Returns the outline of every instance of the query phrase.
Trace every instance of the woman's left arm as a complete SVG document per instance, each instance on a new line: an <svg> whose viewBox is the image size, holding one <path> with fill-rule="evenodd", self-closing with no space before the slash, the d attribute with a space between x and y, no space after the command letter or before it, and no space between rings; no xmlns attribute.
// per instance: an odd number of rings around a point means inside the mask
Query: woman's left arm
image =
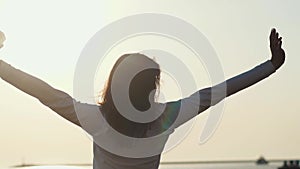
<svg viewBox="0 0 300 169"><path fill-rule="evenodd" d="M210 107L215 105L225 98L230 96L257 83L262 80L266 78L276 71L283 64L285 60L285 53L282 47L282 39L276 31L275 29L272 29L270 36L270 47L272 55L271 59L261 64L250 70L238 75L231 78L219 84L206 88L200 90L196 92L190 96L186 98L179 100L178 103L185 107L184 112L180 117L177 126L187 121Z"/></svg>
<svg viewBox="0 0 300 169"><path fill-rule="evenodd" d="M224 82L209 88L203 89L199 91L201 101L201 105L206 108L214 105L226 97L228 97L244 89L253 85L269 76L282 66L285 60L285 53L282 47L282 39L276 31L276 29L272 29L271 33L269 37L270 41L270 47L272 56L271 59L263 63L248 71L238 75L229 79ZM202 111L200 110L199 114Z"/></svg>

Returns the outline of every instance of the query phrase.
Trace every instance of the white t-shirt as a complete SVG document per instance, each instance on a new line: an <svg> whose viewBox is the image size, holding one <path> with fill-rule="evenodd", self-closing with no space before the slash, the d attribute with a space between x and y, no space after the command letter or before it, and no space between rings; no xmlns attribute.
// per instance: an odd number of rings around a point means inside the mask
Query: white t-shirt
<svg viewBox="0 0 300 169"><path fill-rule="evenodd" d="M94 139L94 152L93 169L157 169L160 161L160 154L170 134L172 134L175 128L186 122L199 114L199 113L216 104L226 97L231 95L254 84L275 72L275 68L269 60L260 65L248 71L217 85L197 91L189 97L176 101L164 104L158 103L156 105L157 111L166 110L162 111L164 116L149 130L149 135L153 136L145 139L139 139L127 137L119 133L109 126L101 114L99 105L81 103L75 100L69 95L52 87L39 79L19 70L0 60L0 77L7 82L28 94L39 99L39 101L66 119L81 127L89 133ZM143 158L137 158L139 154L144 154ZM150 132L158 133L158 135L152 133ZM167 127L162 125L167 124ZM226 93L224 90L226 87Z"/></svg>

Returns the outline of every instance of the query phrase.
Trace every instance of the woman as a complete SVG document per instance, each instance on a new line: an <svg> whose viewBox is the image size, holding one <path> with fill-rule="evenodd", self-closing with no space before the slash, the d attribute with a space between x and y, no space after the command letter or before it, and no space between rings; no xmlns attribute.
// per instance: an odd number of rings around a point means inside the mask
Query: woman
<svg viewBox="0 0 300 169"><path fill-rule="evenodd" d="M94 140L94 161L93 165L94 169L110 169L114 168L121 169L157 169L159 165L160 155L167 140L169 135L174 131L174 129L225 98L254 84L267 77L273 73L284 63L285 55L284 51L281 47L282 43L281 38L274 28L270 35L270 46L272 55L271 59L259 65L247 72L243 73L215 86L197 91L189 97L177 101L165 103L155 103L155 94L158 89L160 78L160 69L158 64L153 60L142 54L136 53L122 55L116 62L112 69L102 97L102 101L97 105L84 104L74 100L71 96L50 86L46 83L30 75L12 67L4 61L0 60L0 77L7 82L24 92L36 98L42 103L66 119L83 128L93 136ZM127 118L126 113L130 115L132 109L126 109L131 106L138 112L144 112L153 113L155 117L154 120L146 122L131 120ZM110 133L119 133L129 139L136 138L133 146L127 145L127 141L115 139ZM122 97L122 95L115 95L119 90L123 90L125 81L131 80L128 89L128 99ZM135 76L131 79L127 76L129 71L136 72ZM4 46L0 40L0 47ZM151 139L157 137L159 141ZM222 90L225 85L226 92ZM163 113L155 113L160 110ZM102 143L108 140L107 144ZM98 118L99 114L102 118Z"/></svg>

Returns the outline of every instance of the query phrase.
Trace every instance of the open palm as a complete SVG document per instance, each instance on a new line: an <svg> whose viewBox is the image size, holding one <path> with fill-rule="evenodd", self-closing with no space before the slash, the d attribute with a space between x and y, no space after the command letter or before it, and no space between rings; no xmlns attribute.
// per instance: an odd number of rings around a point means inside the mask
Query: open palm
<svg viewBox="0 0 300 169"><path fill-rule="evenodd" d="M6 39L4 33L0 31L0 50L3 46L3 43L5 40Z"/></svg>
<svg viewBox="0 0 300 169"><path fill-rule="evenodd" d="M282 48L282 37L279 37L279 33L275 30L277 29L272 29L271 32L269 39L270 39L270 47L272 55L271 60L272 63L277 70L284 62L285 60L285 53L283 49Z"/></svg>

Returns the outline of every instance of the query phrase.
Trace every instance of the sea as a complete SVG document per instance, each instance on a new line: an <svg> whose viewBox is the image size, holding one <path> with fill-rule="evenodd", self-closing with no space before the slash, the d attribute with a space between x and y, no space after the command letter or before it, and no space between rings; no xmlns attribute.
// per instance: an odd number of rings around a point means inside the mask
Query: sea
<svg viewBox="0 0 300 169"><path fill-rule="evenodd" d="M217 163L199 164L161 164L159 168L160 169L278 169L281 165L282 167L282 163L276 162L277 163L272 163L260 165L258 165L254 163ZM2 168L5 169L92 169L92 166L69 166L71 165L59 166L61 165L52 166L48 165L50 166L32 166L22 167L18 167Z"/></svg>
<svg viewBox="0 0 300 169"><path fill-rule="evenodd" d="M254 163L220 163L214 164L216 163L211 163L209 164L185 164L167 165L161 165L159 169L277 169L282 166L281 163L277 163L262 165L258 165Z"/></svg>

